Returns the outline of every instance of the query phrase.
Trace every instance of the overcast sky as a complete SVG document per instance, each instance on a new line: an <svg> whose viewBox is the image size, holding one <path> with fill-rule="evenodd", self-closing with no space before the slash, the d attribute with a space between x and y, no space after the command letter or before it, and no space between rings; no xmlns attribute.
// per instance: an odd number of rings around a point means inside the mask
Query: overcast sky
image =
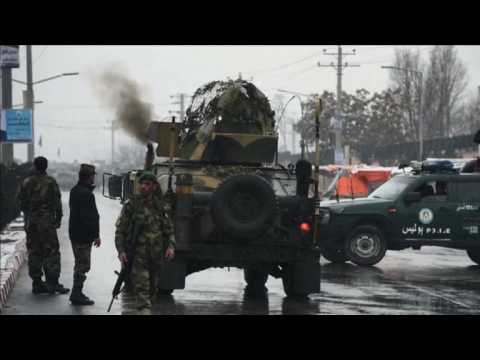
<svg viewBox="0 0 480 360"><path fill-rule="evenodd" d="M98 159L110 160L111 148L110 133L107 129L108 123L114 119L114 111L103 106L92 86L92 79L104 70L113 66L120 67L128 77L136 80L142 87L145 101L153 104L155 116L167 117L169 110L178 110L178 105L173 105L170 96L179 93L193 94L197 88L212 80L224 80L237 77L240 72L244 79L250 80L272 100L278 88L305 93L320 93L326 90L336 92L336 71L330 67L318 67L317 62L327 65L336 59L332 56L324 55L322 49L336 53L336 46L107 46L33 46L33 76L35 81L66 72L80 72L79 76L61 78L35 85L35 100L44 102L35 106L36 155L43 155L52 160L87 162ZM344 46L344 52L350 52L356 48L356 55L346 57L344 61L362 66L344 69L343 89L349 93L363 87L372 92L381 91L389 86L389 73L379 66L392 64L395 46ZM474 94L480 84L480 46L458 46L458 54L468 68L469 84L469 94ZM25 55L25 46L20 46L21 68L13 70L13 78L22 81L26 80ZM13 83L13 104L21 104L23 85ZM26 145L15 145L15 159L26 160ZM126 134L119 132L116 136L117 145L133 142ZM300 114L299 102L292 101L287 110L293 115ZM431 46L408 46L421 51L422 57L426 60ZM38 147L38 139L42 136L42 147ZM56 156L60 147L61 157Z"/></svg>

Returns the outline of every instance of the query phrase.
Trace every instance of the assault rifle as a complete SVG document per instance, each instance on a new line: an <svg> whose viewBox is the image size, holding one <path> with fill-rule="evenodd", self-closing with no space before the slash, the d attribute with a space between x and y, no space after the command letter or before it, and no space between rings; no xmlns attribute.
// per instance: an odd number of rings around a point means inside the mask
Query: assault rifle
<svg viewBox="0 0 480 360"><path fill-rule="evenodd" d="M128 246L126 250L127 260L127 264L122 264L122 268L120 272L116 271L114 273L118 276L112 292L112 298L108 308L106 312L110 312L112 306L114 301L117 297L125 288L121 286L125 283L131 272L133 263L134 262L136 242L140 231L140 225L136 222L132 229L131 235L128 240Z"/></svg>

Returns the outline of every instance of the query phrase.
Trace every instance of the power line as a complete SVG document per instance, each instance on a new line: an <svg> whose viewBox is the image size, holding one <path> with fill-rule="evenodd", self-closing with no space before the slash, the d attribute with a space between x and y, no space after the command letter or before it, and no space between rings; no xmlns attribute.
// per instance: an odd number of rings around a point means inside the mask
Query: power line
<svg viewBox="0 0 480 360"><path fill-rule="evenodd" d="M320 54L322 52L316 52L297 60L276 67L259 70L247 71L246 73L250 74L251 75L260 74L277 71L291 66L307 60L316 56Z"/></svg>
<svg viewBox="0 0 480 360"><path fill-rule="evenodd" d="M304 68L299 71L295 73L297 75L302 74L308 71L316 68L318 66L314 65L311 65L311 66Z"/></svg>
<svg viewBox="0 0 480 360"><path fill-rule="evenodd" d="M40 55L33 61L33 64L35 64L43 55L46 50L49 46L45 46L42 51Z"/></svg>

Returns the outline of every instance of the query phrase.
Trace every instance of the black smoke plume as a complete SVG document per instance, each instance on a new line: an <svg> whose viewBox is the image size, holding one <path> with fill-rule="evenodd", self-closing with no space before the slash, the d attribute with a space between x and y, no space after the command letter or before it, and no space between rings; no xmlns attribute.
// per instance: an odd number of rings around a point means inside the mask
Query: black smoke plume
<svg viewBox="0 0 480 360"><path fill-rule="evenodd" d="M108 70L100 75L97 79L96 87L102 101L108 106L112 108L115 112L118 125L141 142L146 144L148 140L148 128L152 118L152 108L150 104L146 103L141 100L140 87L138 83L128 78L118 70Z"/></svg>

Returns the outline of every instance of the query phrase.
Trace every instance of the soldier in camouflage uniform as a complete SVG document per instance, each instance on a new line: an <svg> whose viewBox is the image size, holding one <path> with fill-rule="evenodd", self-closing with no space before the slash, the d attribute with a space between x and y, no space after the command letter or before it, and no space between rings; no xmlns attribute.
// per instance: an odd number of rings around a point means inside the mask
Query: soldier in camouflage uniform
<svg viewBox="0 0 480 360"><path fill-rule="evenodd" d="M61 269L60 260L59 243L56 230L61 226L62 213L61 194L58 185L54 178L47 175L48 160L43 157L36 157L34 161L34 174L24 180L18 197L19 207L23 211L25 219L25 228L27 236L27 242L29 274L33 281L32 291L36 294L45 293L53 294L57 292L65 295L70 291L58 282ZM43 273L45 273L46 283L42 279Z"/></svg>
<svg viewBox="0 0 480 360"><path fill-rule="evenodd" d="M168 205L158 194L158 185L156 177L152 173L146 172L140 177L140 195L134 197L125 203L116 225L115 244L121 261L124 266L131 260L127 258L126 249L130 241L129 237L135 224L140 228L136 240L135 255L132 267L131 277L136 298L136 306L139 311L144 309L148 311L151 307L151 297L155 295L158 273L163 262L172 260L175 255L175 242L173 225L168 214Z"/></svg>

